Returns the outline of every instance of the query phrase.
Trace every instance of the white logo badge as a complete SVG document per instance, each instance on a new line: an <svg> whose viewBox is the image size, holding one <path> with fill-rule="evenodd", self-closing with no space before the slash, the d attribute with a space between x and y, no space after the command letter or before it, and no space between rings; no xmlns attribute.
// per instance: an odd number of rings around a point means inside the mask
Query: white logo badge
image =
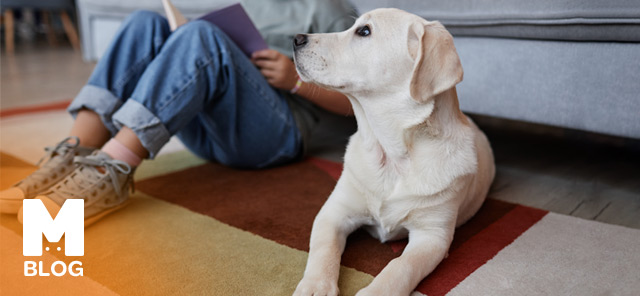
<svg viewBox="0 0 640 296"><path fill-rule="evenodd" d="M84 200L80 199L69 199L65 202L55 218L53 219L40 199L27 199L23 201L23 256L42 256L42 235L44 234L48 241L53 243L59 242L63 234L65 234L65 256L84 256Z"/></svg>
<svg viewBox="0 0 640 296"><path fill-rule="evenodd" d="M63 234L65 235L65 256L84 256L84 200L80 199L68 199L53 219L40 199L27 199L23 201L23 256L42 256L42 252L43 243L42 239L43 233L49 242L54 243L59 242ZM78 261L72 261L67 268L66 262L60 261L56 261L51 264L50 269L51 273L46 272L43 261L24 261L24 276L49 276L52 274L59 277L65 275L68 269L70 276L83 276L82 262Z"/></svg>

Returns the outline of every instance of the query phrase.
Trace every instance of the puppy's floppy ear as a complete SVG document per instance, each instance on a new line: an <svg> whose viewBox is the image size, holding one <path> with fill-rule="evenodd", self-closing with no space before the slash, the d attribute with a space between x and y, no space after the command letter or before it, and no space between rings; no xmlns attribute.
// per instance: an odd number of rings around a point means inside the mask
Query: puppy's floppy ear
<svg viewBox="0 0 640 296"><path fill-rule="evenodd" d="M439 22L431 22L429 23L415 23L410 26L409 31L408 47L410 55L415 59L412 79L410 83L410 93L413 98L418 101L424 101L431 97L435 96L453 87L463 79L463 70L453 42L453 38Z"/></svg>

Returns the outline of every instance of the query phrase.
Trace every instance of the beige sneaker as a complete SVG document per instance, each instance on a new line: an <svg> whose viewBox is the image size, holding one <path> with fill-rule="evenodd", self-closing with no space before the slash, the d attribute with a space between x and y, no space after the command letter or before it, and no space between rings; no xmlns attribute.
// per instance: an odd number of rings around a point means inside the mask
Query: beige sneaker
<svg viewBox="0 0 640 296"><path fill-rule="evenodd" d="M129 191L133 191L133 169L125 162L111 158L108 154L101 151L96 151L87 157L75 157L74 162L77 167L71 174L42 194L35 198L40 199L50 213L54 218L67 199L84 199L84 226L88 226L105 216L125 206L129 198ZM18 212L18 219L22 224L22 207Z"/></svg>
<svg viewBox="0 0 640 296"><path fill-rule="evenodd" d="M0 191L0 213L5 213L16 214L22 205L22 200L33 198L45 191L74 171L73 157L78 156L85 156L90 154L96 149L83 147L78 146L80 140L76 137L67 137L55 146L45 147L46 155L37 163L40 167L33 173L24 179L7 189Z"/></svg>
<svg viewBox="0 0 640 296"><path fill-rule="evenodd" d="M75 157L74 162L77 166L75 170L64 179L36 198L41 200L51 215L55 217L62 206L67 199L84 199L85 227L95 222L110 213L125 206L129 196L129 192L133 190L133 169L125 162L113 159L105 153L100 151L95 151L92 155L84 157ZM18 213L18 219L22 224L22 207Z"/></svg>

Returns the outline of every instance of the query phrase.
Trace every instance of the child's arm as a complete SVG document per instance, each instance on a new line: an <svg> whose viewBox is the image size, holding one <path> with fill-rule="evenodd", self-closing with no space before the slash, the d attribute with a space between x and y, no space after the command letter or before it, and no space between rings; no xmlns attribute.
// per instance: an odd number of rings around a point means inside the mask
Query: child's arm
<svg viewBox="0 0 640 296"><path fill-rule="evenodd" d="M274 50L265 50L254 52L251 58L252 62L257 66L270 85L277 88L289 91L294 88L298 80L298 78L294 63L286 56ZM341 93L327 90L313 84L303 83L295 93L302 97L331 112L342 115L352 115L351 105L347 97Z"/></svg>

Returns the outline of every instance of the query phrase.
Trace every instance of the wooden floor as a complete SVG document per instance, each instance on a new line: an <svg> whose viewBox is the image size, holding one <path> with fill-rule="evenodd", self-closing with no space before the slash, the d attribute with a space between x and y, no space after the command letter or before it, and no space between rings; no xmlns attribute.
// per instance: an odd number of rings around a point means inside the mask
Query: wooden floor
<svg viewBox="0 0 640 296"><path fill-rule="evenodd" d="M498 199L548 210L568 215L631 227L640 228L640 143L632 140L602 136L588 133L477 116L472 117L490 138L496 159L497 174L490 196ZM79 52L75 52L69 47L51 48L42 43L35 46L18 44L16 55L12 57L2 53L0 63L2 67L0 107L4 109L19 106L73 98L87 79L94 65L83 63ZM334 146L334 153L328 149L317 151L317 155L340 161L342 148Z"/></svg>
<svg viewBox="0 0 640 296"><path fill-rule="evenodd" d="M17 42L14 55L8 55L3 47L0 56L0 80L2 84L0 91L0 108L4 109L36 104L44 104L53 102L66 101L72 99L87 81L96 64L83 62L79 51L74 51L68 43L60 43L55 47L48 45L47 41L38 40L31 42Z"/></svg>
<svg viewBox="0 0 640 296"><path fill-rule="evenodd" d="M640 228L640 143L634 140L610 137L583 132L484 117L474 116L474 119L489 137L494 152L497 168L496 177L489 197L506 201L530 206L577 217L636 228Z"/></svg>

